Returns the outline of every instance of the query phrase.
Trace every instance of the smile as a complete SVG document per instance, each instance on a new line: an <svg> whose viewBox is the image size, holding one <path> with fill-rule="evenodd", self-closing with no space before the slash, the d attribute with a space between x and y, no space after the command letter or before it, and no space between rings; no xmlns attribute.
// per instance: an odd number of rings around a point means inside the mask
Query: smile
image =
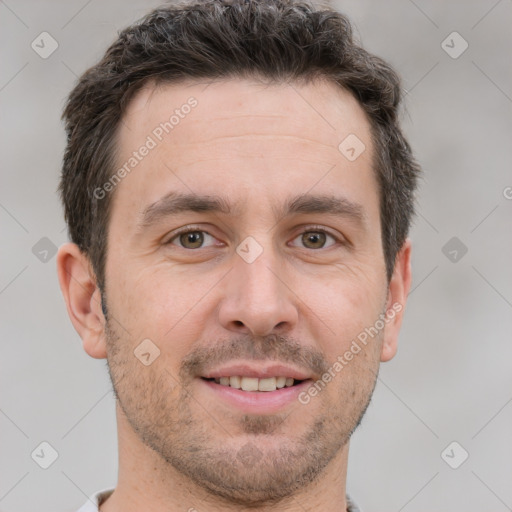
<svg viewBox="0 0 512 512"><path fill-rule="evenodd" d="M199 378L198 380L202 387L200 394L205 399L204 403L213 405L222 404L230 409L235 409L243 414L273 415L282 412L293 404L297 405L298 396L312 384L312 379L300 380L291 379L291 385L287 385L286 380L283 387L278 388L276 383L282 384L282 377L261 378L241 377L223 377L224 384L220 382L220 378ZM235 384L241 387L232 387L231 378Z"/></svg>
<svg viewBox="0 0 512 512"><path fill-rule="evenodd" d="M286 387L291 387L303 381L297 380L293 378L281 376L277 377L260 378L241 376L232 376L228 377L224 377L207 379L223 386L227 386L244 391L252 392L256 391L263 392L271 392Z"/></svg>

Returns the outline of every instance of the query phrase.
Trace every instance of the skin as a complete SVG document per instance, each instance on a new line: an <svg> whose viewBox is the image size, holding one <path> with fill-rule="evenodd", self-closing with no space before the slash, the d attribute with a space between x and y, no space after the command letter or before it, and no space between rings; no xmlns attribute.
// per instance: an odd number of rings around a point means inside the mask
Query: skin
<svg viewBox="0 0 512 512"><path fill-rule="evenodd" d="M103 512L198 510L203 511L345 511L345 492L349 439L370 402L380 362L393 358L411 279L409 240L398 254L392 279L387 282L381 238L378 187L373 167L369 121L353 96L330 83L263 85L255 81L235 80L206 84L147 85L131 101L120 128L118 163L120 167L161 122L192 95L199 103L116 187L109 227L105 294L108 316L102 314L99 291L88 259L73 243L63 245L58 252L58 275L70 318L83 341L84 350L93 358L107 358L117 400L119 478L115 493L100 506ZM283 362L305 371L314 381L350 348L351 342L395 303L403 308L307 405L295 401L273 414L249 414L219 399L199 376L207 369L234 361ZM138 230L143 211L151 204L171 192L220 195L239 209L231 214L216 212L183 212ZM282 218L274 214L289 198L306 193L342 197L361 207L361 220L324 213L301 213ZM364 142L366 149L353 163L343 156L337 146L351 133ZM185 225L206 233L200 248L182 248L175 231ZM134 356L134 349L146 338L159 348L161 354L147 367ZM249 264L235 250L247 236L252 236L264 251ZM321 227L329 236L315 235Z"/></svg>

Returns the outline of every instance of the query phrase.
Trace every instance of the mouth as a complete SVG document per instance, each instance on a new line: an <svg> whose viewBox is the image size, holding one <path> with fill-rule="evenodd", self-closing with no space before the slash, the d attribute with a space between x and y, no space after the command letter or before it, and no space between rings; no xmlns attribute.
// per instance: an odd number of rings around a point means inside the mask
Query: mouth
<svg viewBox="0 0 512 512"><path fill-rule="evenodd" d="M305 370L275 361L270 364L257 361L242 361L238 360L226 364L206 372L197 379L202 385L202 391L209 402L236 410L245 414L261 414L266 415L277 414L297 403L299 394L307 389L313 381L313 375Z"/></svg>
<svg viewBox="0 0 512 512"><path fill-rule="evenodd" d="M260 378L256 377L250 377L237 375L235 376L211 377L200 377L206 381L213 382L218 385L228 387L246 392L274 392L280 389L293 387L302 384L306 379L297 379L290 377L281 376Z"/></svg>
<svg viewBox="0 0 512 512"><path fill-rule="evenodd" d="M314 380L310 378L300 379L282 375L274 376L257 377L252 375L237 375L203 376L196 380L202 385L200 393L205 399L204 403L211 404L215 409L219 407L237 411L239 413L249 415L275 415L300 405L299 398L300 393L305 392Z"/></svg>

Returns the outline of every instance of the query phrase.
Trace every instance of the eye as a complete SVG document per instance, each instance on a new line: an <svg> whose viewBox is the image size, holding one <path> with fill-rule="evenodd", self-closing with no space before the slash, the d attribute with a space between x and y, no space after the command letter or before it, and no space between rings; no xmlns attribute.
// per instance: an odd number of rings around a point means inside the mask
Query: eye
<svg viewBox="0 0 512 512"><path fill-rule="evenodd" d="M186 249L198 249L210 246L215 245L215 238L204 230L194 229L189 228L174 235L166 244L174 245ZM322 229L311 229L301 233L293 241L300 239L300 241L306 249L324 249L336 244L338 240L332 235ZM331 243L328 243L330 238Z"/></svg>
<svg viewBox="0 0 512 512"><path fill-rule="evenodd" d="M168 244L177 245L180 247L187 249L196 249L204 247L205 242L211 241L210 242L215 240L213 236L204 231L198 230L193 230L189 229L189 230L181 232L177 234L167 242ZM180 242L175 244L174 241ZM212 242L208 245L213 245Z"/></svg>
<svg viewBox="0 0 512 512"><path fill-rule="evenodd" d="M311 230L305 231L295 238L294 241L299 239L303 243L306 248L311 249L321 249L329 247L336 244L337 240L334 236L321 229ZM329 238L332 240L332 244L325 246L326 242Z"/></svg>

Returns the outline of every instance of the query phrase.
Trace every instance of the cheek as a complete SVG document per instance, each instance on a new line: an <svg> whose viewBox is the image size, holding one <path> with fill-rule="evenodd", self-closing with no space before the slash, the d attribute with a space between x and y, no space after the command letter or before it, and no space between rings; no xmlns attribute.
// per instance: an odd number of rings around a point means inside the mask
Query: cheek
<svg viewBox="0 0 512 512"><path fill-rule="evenodd" d="M385 283L376 275L372 276L369 272L363 273L360 268L359 271L344 272L338 270L337 274L325 275L320 279L309 279L305 282L297 281L297 294L307 306L303 308L303 317L310 319L308 327L315 326L315 330L312 334L321 346L328 359L332 360L350 348L351 342L368 328L374 325L379 316L385 303L386 291Z"/></svg>
<svg viewBox="0 0 512 512"><path fill-rule="evenodd" d="M189 353L194 341L199 340L208 316L211 312L211 305L208 301L208 291L218 282L218 277L205 275L201 276L182 275L174 269L155 267L151 269L144 269L139 272L138 277L134 279L135 271L131 277L119 278L113 304L113 313L115 317L133 339L133 343L137 344L146 339L150 339L160 350L162 355L170 357L178 363L183 357Z"/></svg>

